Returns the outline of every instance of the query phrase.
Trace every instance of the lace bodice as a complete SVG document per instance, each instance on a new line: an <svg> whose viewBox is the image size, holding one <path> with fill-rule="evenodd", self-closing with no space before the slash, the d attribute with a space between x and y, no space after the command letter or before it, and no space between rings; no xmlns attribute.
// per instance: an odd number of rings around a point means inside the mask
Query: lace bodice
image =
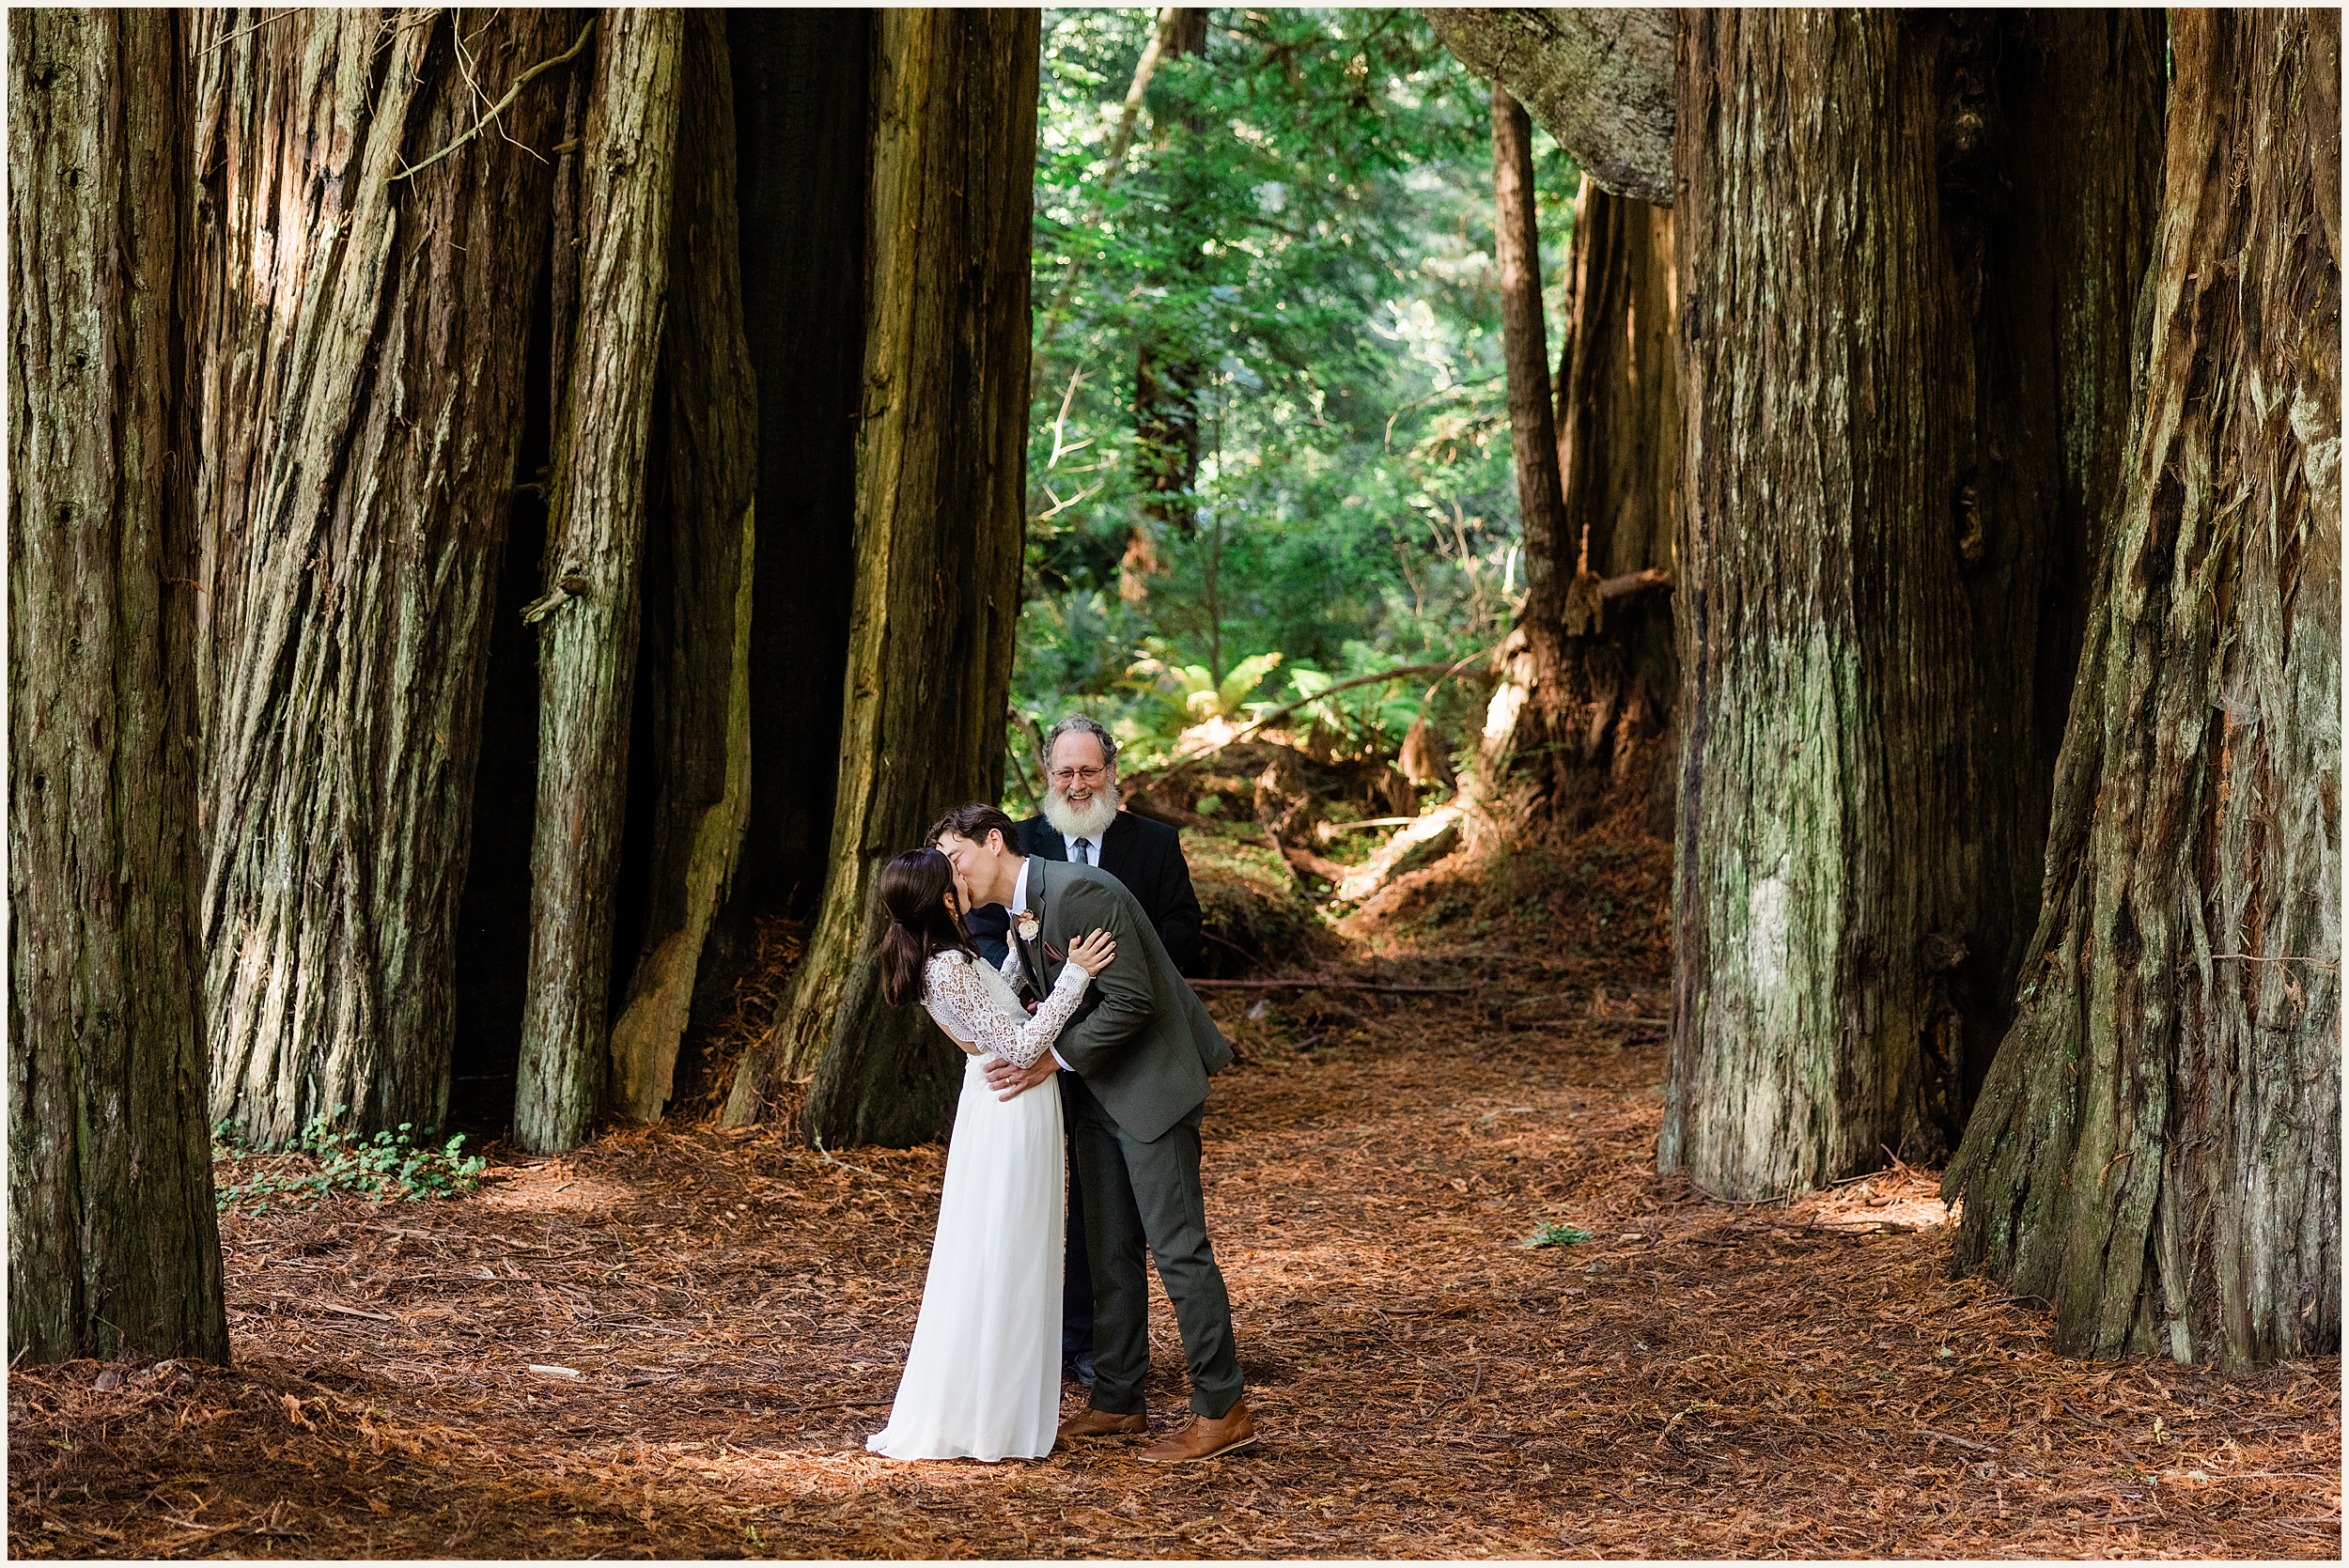
<svg viewBox="0 0 2349 1568"><path fill-rule="evenodd" d="M1079 964L1066 964L1051 990L1033 1017L1026 1015L1009 983L1018 962L1015 949L1002 973L964 954L949 951L933 955L926 967L923 1004L936 1022L969 1053L996 1056L1025 1069L1049 1049L1080 1003L1090 977Z"/></svg>

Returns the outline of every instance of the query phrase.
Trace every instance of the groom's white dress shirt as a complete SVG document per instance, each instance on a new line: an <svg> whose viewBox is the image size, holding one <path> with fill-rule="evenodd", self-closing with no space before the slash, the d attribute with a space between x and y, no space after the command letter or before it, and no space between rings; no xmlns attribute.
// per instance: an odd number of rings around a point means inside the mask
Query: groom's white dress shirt
<svg viewBox="0 0 2349 1568"><path fill-rule="evenodd" d="M1021 869L1018 876L1008 909L1013 922L1027 911L1027 891L1029 872L1034 857L1022 857ZM1050 1053L1061 1070L1070 1070L1055 1048ZM1017 942L1016 923L1015 929L1011 934L1013 940Z"/></svg>

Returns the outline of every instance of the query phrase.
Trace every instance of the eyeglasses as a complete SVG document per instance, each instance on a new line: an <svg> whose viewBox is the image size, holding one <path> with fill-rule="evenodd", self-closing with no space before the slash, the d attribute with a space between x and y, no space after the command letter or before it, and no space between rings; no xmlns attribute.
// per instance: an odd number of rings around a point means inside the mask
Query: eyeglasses
<svg viewBox="0 0 2349 1568"><path fill-rule="evenodd" d="M1099 767L1066 768L1050 772L1049 776L1050 782L1065 788L1073 784L1081 781L1088 784L1096 784L1107 776L1109 769Z"/></svg>

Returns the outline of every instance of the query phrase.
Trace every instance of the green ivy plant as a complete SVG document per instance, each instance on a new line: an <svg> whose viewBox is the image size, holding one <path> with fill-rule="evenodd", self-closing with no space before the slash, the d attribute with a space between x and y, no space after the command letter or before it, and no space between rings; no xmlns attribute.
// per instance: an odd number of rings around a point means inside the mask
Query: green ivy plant
<svg viewBox="0 0 2349 1568"><path fill-rule="evenodd" d="M1544 1224L1530 1237L1519 1245L1526 1250L1548 1248L1563 1248L1592 1240L1593 1233L1578 1227L1559 1222L1549 1222Z"/></svg>
<svg viewBox="0 0 2349 1568"><path fill-rule="evenodd" d="M370 1139L334 1123L350 1111L347 1104L312 1118L294 1147L272 1156L261 1155L237 1136L225 1121L212 1130L213 1159L242 1163L259 1158L265 1163L240 1181L215 1184L216 1207L223 1214L241 1204L250 1213L262 1212L272 1199L288 1203L313 1203L332 1192L347 1192L380 1202L414 1202L454 1197L476 1189L488 1163L483 1157L463 1155L463 1133L436 1143L437 1129L401 1123L396 1130L379 1131Z"/></svg>

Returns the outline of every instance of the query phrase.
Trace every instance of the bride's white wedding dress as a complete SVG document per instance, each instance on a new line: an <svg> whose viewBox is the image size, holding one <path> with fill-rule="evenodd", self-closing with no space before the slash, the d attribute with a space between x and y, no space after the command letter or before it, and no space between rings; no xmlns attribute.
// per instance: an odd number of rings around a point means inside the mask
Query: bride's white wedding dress
<svg viewBox="0 0 2349 1568"><path fill-rule="evenodd" d="M1080 965L1066 964L1048 999L1030 1018L1003 973L964 955L943 952L926 965L923 1003L936 1021L969 1055L950 1145L936 1234L913 1342L887 1425L866 1442L869 1451L896 1459L1042 1457L1050 1452L1057 1432L1060 1398L1060 1327L1065 1214L1065 1161L1061 1097L1049 1083L1002 1102L987 1084L985 1062L995 1056L1027 1067L1046 1052L1079 1004L1090 978Z"/></svg>

